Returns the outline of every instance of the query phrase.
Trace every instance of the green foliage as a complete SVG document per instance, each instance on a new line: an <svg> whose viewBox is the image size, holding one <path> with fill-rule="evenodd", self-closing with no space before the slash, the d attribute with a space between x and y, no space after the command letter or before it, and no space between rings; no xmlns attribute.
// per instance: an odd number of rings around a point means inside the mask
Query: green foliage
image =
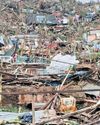
<svg viewBox="0 0 100 125"><path fill-rule="evenodd" d="M13 112L17 113L19 111L19 107L15 106L7 106L9 107L5 106L1 106L0 109L1 112ZM27 111L23 106L21 112L23 112Z"/></svg>

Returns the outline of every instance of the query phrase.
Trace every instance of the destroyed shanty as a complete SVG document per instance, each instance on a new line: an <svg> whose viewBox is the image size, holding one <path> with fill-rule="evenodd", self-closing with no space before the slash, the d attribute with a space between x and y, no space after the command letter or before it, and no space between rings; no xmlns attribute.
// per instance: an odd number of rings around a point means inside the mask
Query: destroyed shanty
<svg viewBox="0 0 100 125"><path fill-rule="evenodd" d="M0 0L0 125L100 125L100 1L98 0Z"/></svg>

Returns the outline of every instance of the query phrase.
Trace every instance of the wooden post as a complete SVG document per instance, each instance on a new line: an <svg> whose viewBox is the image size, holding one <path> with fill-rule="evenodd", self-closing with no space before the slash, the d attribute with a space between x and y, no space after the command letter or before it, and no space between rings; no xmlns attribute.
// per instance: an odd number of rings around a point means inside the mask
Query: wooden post
<svg viewBox="0 0 100 125"><path fill-rule="evenodd" d="M0 93L2 93L2 73L0 76ZM0 103L2 106L2 95L0 95ZM3 67L3 62L1 60L1 67Z"/></svg>
<svg viewBox="0 0 100 125"><path fill-rule="evenodd" d="M2 93L2 75L0 75L0 93ZM2 95L0 95L0 104L2 104Z"/></svg>
<svg viewBox="0 0 100 125"><path fill-rule="evenodd" d="M35 95L33 95L32 102L32 125L35 125Z"/></svg>

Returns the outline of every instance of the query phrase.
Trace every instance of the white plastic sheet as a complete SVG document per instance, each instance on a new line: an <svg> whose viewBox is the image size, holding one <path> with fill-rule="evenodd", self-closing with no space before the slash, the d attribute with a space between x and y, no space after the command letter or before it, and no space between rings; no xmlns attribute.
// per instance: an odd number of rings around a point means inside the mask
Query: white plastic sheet
<svg viewBox="0 0 100 125"><path fill-rule="evenodd" d="M69 69L71 65L72 66L78 64L79 63L78 59L77 61L75 56L67 55L63 55L60 53L58 54L54 57L53 58L51 61L51 63L49 67L46 68L48 69L46 69L49 74L54 74L65 73L65 71Z"/></svg>
<svg viewBox="0 0 100 125"><path fill-rule="evenodd" d="M2 35L0 35L0 43L4 45L5 43L4 44L4 39Z"/></svg>

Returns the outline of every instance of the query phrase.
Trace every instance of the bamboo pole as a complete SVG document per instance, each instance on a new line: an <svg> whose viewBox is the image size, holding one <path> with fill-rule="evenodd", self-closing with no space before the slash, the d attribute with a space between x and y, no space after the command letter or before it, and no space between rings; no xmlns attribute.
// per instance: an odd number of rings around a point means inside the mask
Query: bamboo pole
<svg viewBox="0 0 100 125"><path fill-rule="evenodd" d="M66 76L63 81L60 87L60 91L63 86L70 73L71 71L71 65L69 68L68 74L67 72Z"/></svg>

